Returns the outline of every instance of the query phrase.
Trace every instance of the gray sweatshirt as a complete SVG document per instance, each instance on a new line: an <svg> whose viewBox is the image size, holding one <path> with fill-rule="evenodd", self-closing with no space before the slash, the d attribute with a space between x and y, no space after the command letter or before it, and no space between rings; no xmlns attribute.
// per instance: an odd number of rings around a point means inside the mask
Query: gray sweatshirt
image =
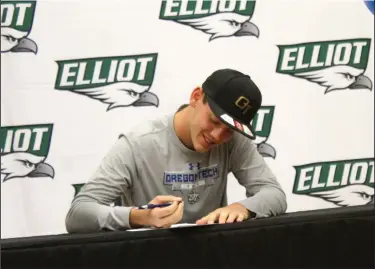
<svg viewBox="0 0 375 269"><path fill-rule="evenodd" d="M256 146L251 140L236 132L229 142L215 147L206 153L199 153L191 150L184 146L176 135L173 125L174 113L161 118L146 122L126 134L122 134L103 160L92 176L74 199L66 218L66 227L68 232L93 232L103 229L118 230L131 228L129 224L129 212L135 206L144 205L159 195L172 195L182 197L184 201L184 212L181 223L192 223L216 209L227 205L227 175L231 172L242 186L246 188L246 199L237 201L260 218L284 213L287 207L286 196L269 167L257 150ZM123 206L110 206L118 198L122 198Z"/></svg>

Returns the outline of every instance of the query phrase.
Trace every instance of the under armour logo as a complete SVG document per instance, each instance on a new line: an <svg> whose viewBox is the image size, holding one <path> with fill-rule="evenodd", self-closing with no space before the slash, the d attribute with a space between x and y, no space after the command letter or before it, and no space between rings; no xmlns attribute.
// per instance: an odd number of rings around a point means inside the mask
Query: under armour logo
<svg viewBox="0 0 375 269"><path fill-rule="evenodd" d="M199 162L197 163L189 163L189 170L194 170L192 169L197 168L198 171L201 167L200 168L200 163Z"/></svg>

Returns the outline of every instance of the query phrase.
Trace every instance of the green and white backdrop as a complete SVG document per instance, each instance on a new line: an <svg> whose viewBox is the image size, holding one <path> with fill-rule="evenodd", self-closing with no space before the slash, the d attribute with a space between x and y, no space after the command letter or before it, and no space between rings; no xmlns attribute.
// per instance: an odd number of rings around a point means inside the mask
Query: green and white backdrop
<svg viewBox="0 0 375 269"><path fill-rule="evenodd" d="M209 74L218 68L233 68L249 74L259 86L263 94L263 106L252 124L256 130L258 149L277 176L286 193L290 212L367 204L374 200L374 10L362 0L267 0L247 1L214 0L210 1L112 0L41 0L37 1L1 1L1 238L65 233L65 217L73 197L92 174L119 134L146 120L172 112L188 100L193 88L200 85ZM245 191L230 174L228 186L229 203L245 198Z"/></svg>

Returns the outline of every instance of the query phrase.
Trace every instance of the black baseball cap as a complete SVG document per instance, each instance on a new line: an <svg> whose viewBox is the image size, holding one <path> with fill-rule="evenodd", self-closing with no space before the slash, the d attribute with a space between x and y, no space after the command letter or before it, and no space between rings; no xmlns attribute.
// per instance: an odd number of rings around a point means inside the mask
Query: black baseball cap
<svg viewBox="0 0 375 269"><path fill-rule="evenodd" d="M249 76L232 69L220 69L211 74L202 85L203 91L207 97L208 103L215 116L217 117L229 127L251 139L255 139L255 133L250 123L253 119L261 106L262 100L262 95L259 89Z"/></svg>

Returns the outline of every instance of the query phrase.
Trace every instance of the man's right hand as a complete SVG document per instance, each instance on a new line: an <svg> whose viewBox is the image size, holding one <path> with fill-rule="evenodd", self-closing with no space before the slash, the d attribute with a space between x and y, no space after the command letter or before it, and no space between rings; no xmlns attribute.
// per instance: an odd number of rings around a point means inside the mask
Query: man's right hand
<svg viewBox="0 0 375 269"><path fill-rule="evenodd" d="M169 206L161 208L147 209L141 209L133 208L130 213L130 225L135 228L145 226L149 226L157 228L169 228L173 224L178 223L182 218L183 214L184 204L181 197L169 196L158 196L151 200L149 204L162 204L171 202L172 204Z"/></svg>

